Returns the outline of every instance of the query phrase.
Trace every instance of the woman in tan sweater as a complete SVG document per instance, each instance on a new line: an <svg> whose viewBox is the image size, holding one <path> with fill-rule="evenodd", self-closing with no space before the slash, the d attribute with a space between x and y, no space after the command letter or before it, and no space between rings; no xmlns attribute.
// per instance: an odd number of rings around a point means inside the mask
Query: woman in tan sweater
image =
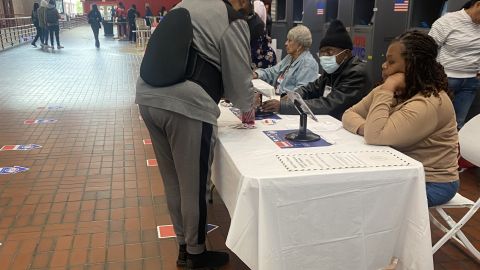
<svg viewBox="0 0 480 270"><path fill-rule="evenodd" d="M457 192L459 184L457 157L458 151L457 147L458 139L454 110L449 94L447 78L442 66L436 61L438 48L434 40L426 34L416 31L405 33L394 39L388 48L385 62L382 66L382 75L385 82L372 90L369 95L345 112L342 118L344 128L351 132L364 136L366 143L377 145L388 145L421 162L425 171L428 206L434 206L448 202Z"/></svg>

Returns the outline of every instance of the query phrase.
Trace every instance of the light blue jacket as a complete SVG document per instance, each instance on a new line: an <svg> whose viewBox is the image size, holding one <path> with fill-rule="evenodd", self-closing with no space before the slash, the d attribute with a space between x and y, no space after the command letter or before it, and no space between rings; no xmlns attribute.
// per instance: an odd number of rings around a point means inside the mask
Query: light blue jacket
<svg viewBox="0 0 480 270"><path fill-rule="evenodd" d="M279 86L279 89L281 93L288 91L292 91L301 86L306 85L318 78L319 70L318 64L309 51L304 51L292 64L289 69L288 67L292 60L292 56L288 55L279 63L271 68L255 70L259 78L272 85L275 85L278 77L284 70L288 69L284 75L284 79Z"/></svg>

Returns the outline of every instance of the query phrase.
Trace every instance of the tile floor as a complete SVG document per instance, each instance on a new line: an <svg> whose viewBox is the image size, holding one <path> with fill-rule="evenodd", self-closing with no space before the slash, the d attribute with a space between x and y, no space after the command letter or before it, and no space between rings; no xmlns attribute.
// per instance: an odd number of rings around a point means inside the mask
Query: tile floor
<svg viewBox="0 0 480 270"><path fill-rule="evenodd" d="M0 145L37 144L43 148L27 151L0 151L0 167L19 166L30 168L25 172L0 176L0 270L27 269L97 269L108 270L129 269L175 269L177 250L175 239L158 240L156 226L170 223L160 176L157 167L147 167L146 160L154 157L151 146L143 144L143 139L148 139L148 133L139 117L137 107L134 103L134 88L142 55L132 44L101 38L101 50L94 48L93 36L88 26L61 32L61 39L65 49L47 52L26 45L0 53ZM221 227L208 235L208 247L219 250L227 250L224 244L230 220L227 211L216 193L209 211L209 222ZM480 269L480 265L451 244L447 244L434 256L436 269ZM465 194L472 198L479 196L478 178L472 170L462 173L462 188ZM477 215L464 229L480 248L480 219ZM225 269L249 269L232 253L231 262ZM58 122L26 125L24 120L52 119ZM434 230L434 239L439 237Z"/></svg>

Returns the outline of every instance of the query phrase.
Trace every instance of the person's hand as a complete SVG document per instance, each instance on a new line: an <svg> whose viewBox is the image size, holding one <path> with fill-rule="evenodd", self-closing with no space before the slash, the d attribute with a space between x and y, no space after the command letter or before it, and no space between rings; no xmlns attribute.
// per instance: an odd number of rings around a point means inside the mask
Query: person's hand
<svg viewBox="0 0 480 270"><path fill-rule="evenodd" d="M387 77L384 83L382 84L381 89L383 90L390 91L398 95L402 93L405 89L406 86L405 81L405 77L404 73L396 73Z"/></svg>
<svg viewBox="0 0 480 270"><path fill-rule="evenodd" d="M254 107L256 108L261 107L262 103L261 105L261 101L262 95L261 94L257 92L256 94L255 92L254 99Z"/></svg>
<svg viewBox="0 0 480 270"><path fill-rule="evenodd" d="M241 117L242 124L253 125L255 124L255 109L253 108L248 111L244 112L242 112Z"/></svg>
<svg viewBox="0 0 480 270"><path fill-rule="evenodd" d="M363 124L358 128L357 133L359 135L364 136L364 129L365 125Z"/></svg>
<svg viewBox="0 0 480 270"><path fill-rule="evenodd" d="M272 99L273 100L270 100L263 102L261 109L262 111L267 112L279 112L280 108L280 101Z"/></svg>

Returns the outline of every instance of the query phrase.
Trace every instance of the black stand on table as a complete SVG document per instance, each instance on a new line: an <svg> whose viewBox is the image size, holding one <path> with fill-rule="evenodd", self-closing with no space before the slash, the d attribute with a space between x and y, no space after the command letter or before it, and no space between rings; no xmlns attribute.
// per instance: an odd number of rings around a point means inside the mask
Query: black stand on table
<svg viewBox="0 0 480 270"><path fill-rule="evenodd" d="M285 135L285 138L292 141L305 142L310 142L317 141L321 139L321 137L313 132L307 131L307 115L303 110L300 105L300 103L296 100L293 102L297 109L300 113L300 122L298 131L293 132Z"/></svg>

